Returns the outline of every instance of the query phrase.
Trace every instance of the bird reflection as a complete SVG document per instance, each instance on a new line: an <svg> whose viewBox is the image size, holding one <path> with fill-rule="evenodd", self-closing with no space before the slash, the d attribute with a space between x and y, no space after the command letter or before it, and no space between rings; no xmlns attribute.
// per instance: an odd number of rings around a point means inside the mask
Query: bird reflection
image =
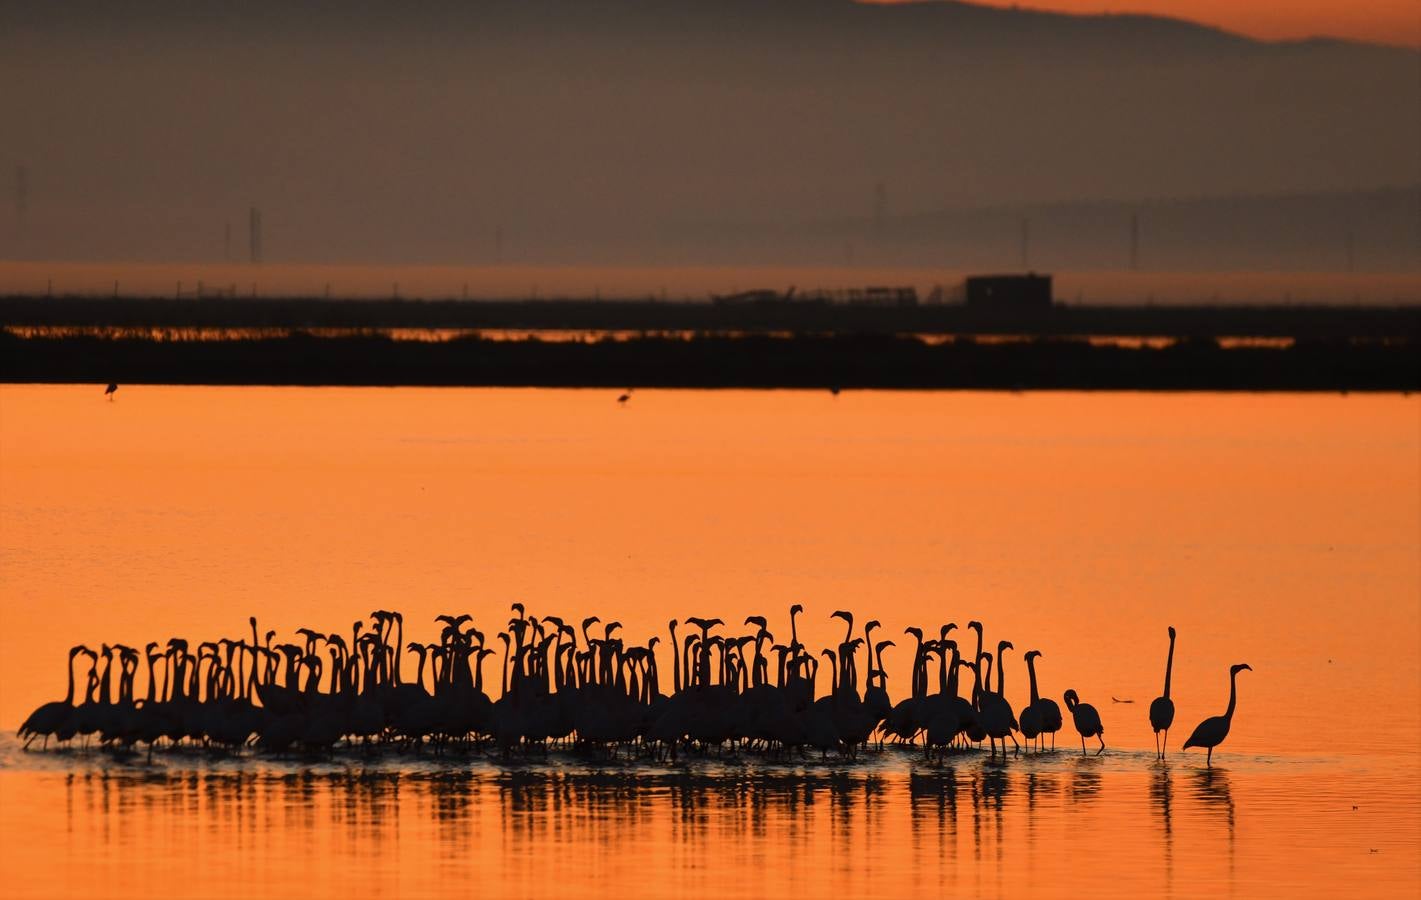
<svg viewBox="0 0 1421 900"><path fill-rule="evenodd" d="M1150 783L1150 796L1152 805L1159 811L1163 828L1163 839L1166 879L1166 885L1173 886L1173 825L1172 818L1173 784L1168 766L1162 763L1155 766Z"/></svg>
<svg viewBox="0 0 1421 900"><path fill-rule="evenodd" d="M179 825L207 846L249 847L277 828L293 846L329 844L333 833L374 866L395 865L405 846L432 846L452 867L493 854L511 869L545 847L576 848L546 876L554 880L580 877L571 867L651 841L708 852L729 842L766 865L785 854L804 859L866 845L906 827L914 856L937 861L935 877L948 877L974 860L1006 864L1016 846L1046 853L1052 818L1131 786L1106 777L1106 768L1093 756L1059 769L925 765L904 775L852 769L828 773L798 769L768 772L727 766L704 770L582 769L566 764L513 769L422 761L362 766L328 765L253 769L220 761L184 769L148 765L67 772L67 814L71 827L131 834L167 833ZM1230 864L1234 856L1235 808L1227 772L1206 769L1179 775L1186 802L1226 826ZM1148 776L1149 803L1162 822L1164 872L1172 885L1176 774L1160 765ZM1025 818L1025 843L1008 844L1007 833ZM303 858L293 849L291 865Z"/></svg>
<svg viewBox="0 0 1421 900"><path fill-rule="evenodd" d="M1096 799L1101 791L1101 769L1098 759L1091 757L1078 760L1073 772L1071 783L1071 799L1075 802L1086 802Z"/></svg>
<svg viewBox="0 0 1421 900"><path fill-rule="evenodd" d="M1193 794L1201 806L1224 816L1227 834L1229 866L1231 874L1234 869L1235 855L1236 811L1227 772L1206 768L1193 773Z"/></svg>

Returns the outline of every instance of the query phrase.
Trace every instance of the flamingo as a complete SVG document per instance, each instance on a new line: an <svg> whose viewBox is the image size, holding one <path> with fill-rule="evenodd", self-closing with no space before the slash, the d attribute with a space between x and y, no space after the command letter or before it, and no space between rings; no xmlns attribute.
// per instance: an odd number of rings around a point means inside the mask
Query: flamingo
<svg viewBox="0 0 1421 900"><path fill-rule="evenodd" d="M1003 759L1005 759L1005 740L1009 738L1013 741L1015 750L1019 752L1019 745L1011 731L1019 726L1010 704L1004 697L1004 651L1015 648L1011 642L1003 640L999 642L995 661L997 677L997 688L994 692L986 685L979 696L980 723L991 743L992 755L995 756L996 743L999 739L1002 745Z"/></svg>
<svg viewBox="0 0 1421 900"><path fill-rule="evenodd" d="M1029 650L1023 657L1028 669L1029 678L1030 698L1028 705L1023 709L1019 718L1019 728L1024 738L1036 744L1039 753L1038 739L1043 730L1043 719L1034 666L1034 658L1040 655L1040 650Z"/></svg>
<svg viewBox="0 0 1421 900"><path fill-rule="evenodd" d="M32 713L21 726L17 736L25 740L24 746L26 750L35 737L43 737L42 749L46 748L49 737L59 731L72 713L75 688L73 669L73 662L76 655L88 649L82 645L76 645L68 650L68 686L64 700L44 703Z"/></svg>
<svg viewBox="0 0 1421 900"><path fill-rule="evenodd" d="M1063 719L1059 705L1049 697L1040 697L1031 705L1036 708L1039 719L1039 726L1041 734L1051 734L1051 750L1054 751L1055 734L1062 728ZM1032 692L1036 693L1034 660L1044 655L1038 649L1027 654L1029 672L1033 681Z"/></svg>
<svg viewBox="0 0 1421 900"><path fill-rule="evenodd" d="M1081 736L1082 746L1082 756L1086 752L1085 739L1089 737L1097 737L1100 743L1100 747L1096 754L1097 756L1105 750L1105 744L1103 737L1104 729L1098 712L1094 706L1080 702L1076 690L1068 689L1064 694L1064 698L1067 708L1072 714L1075 727Z"/></svg>
<svg viewBox="0 0 1421 900"><path fill-rule="evenodd" d="M344 634L299 627L294 642L273 644L274 630L262 642L255 617L246 618L251 636L194 642L195 655L180 638L146 644L147 697L134 690L142 656L133 647L104 643L101 655L79 645L69 651L66 698L36 709L19 731L27 750L38 736L60 743L95 733L104 747L165 743L278 751L293 747L329 751L340 742L445 748L489 742L503 752L541 753L570 741L614 755L631 746L658 758L680 746L714 752L752 748L771 754L835 749L852 758L876 731L909 741L924 733L929 760L965 739L1003 741L1019 730L1032 741L1061 728L1061 707L1038 693L1035 649L1025 654L1032 696L1016 723L1004 693L1004 658L1010 641L964 660L946 624L935 641L913 626L904 630L915 642L909 698L894 706L888 697L883 652L895 642L873 640L880 623L871 619L855 639L851 612L835 611L847 628L839 645L814 656L797 639L798 603L790 608L791 640L777 645L764 616L747 616L748 635L712 635L722 619L696 618L668 623L675 683L669 697L660 694L655 652L661 636L636 646L620 622L610 621L592 638L596 616L581 621L582 644L572 620L532 615L516 602L506 630L495 635L503 644L501 698L496 704L484 693L483 662L493 651L467 614L435 617L441 628L437 643L403 642L401 614L379 609ZM1229 711L1200 725L1185 746L1212 749L1226 737L1236 705L1236 677L1243 665L1232 668ZM1071 690L1064 695L1086 754L1086 738L1096 737L1105 751L1100 714ZM829 695L816 700L814 682L821 655L830 667ZM960 667L973 669L972 701L958 695ZM417 654L416 678L406 683L400 673L401 656ZM929 662L939 658L938 692L928 694ZM861 700L856 655L866 650L866 676ZM1162 757L1169 725L1153 716ZM1175 634L1172 627L1164 698L1168 702ZM74 658L89 657L85 677L75 675ZM777 656L776 676L769 676L768 653ZM984 627L970 622L981 648ZM156 666L164 662L160 688Z"/></svg>
<svg viewBox="0 0 1421 900"><path fill-rule="evenodd" d="M1223 715L1208 718L1199 724L1184 743L1183 748L1202 747L1207 749L1206 766L1211 767L1212 749L1222 743L1229 733L1237 702L1236 684L1238 672L1245 670L1252 671L1251 666L1247 664L1236 664L1230 668L1230 691L1228 707Z"/></svg>
<svg viewBox="0 0 1421 900"><path fill-rule="evenodd" d="M1168 731L1172 724L1175 713L1174 705L1170 697L1170 688L1172 668L1172 660L1175 646L1176 632L1174 626L1168 627L1169 643L1163 694L1152 702L1149 709L1149 719L1154 732L1157 745L1157 758L1164 759ZM1164 732L1163 742L1160 737L1160 731Z"/></svg>

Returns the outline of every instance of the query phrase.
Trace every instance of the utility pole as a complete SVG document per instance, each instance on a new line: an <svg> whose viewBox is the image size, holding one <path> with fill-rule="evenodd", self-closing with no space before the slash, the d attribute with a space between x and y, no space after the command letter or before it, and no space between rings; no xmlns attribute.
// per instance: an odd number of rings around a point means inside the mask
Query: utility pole
<svg viewBox="0 0 1421 900"><path fill-rule="evenodd" d="M262 262L262 215L260 210L254 205L249 208L249 247L250 263L255 264Z"/></svg>

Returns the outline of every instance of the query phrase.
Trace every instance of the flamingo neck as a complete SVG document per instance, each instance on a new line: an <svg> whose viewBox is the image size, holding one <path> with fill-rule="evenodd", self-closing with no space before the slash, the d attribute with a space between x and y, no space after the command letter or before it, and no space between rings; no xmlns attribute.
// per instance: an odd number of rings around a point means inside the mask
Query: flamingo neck
<svg viewBox="0 0 1421 900"><path fill-rule="evenodd" d="M75 681L73 671L74 655L69 656L69 663L67 675L68 684L64 702L67 705L72 705L75 689Z"/></svg>
<svg viewBox="0 0 1421 900"><path fill-rule="evenodd" d="M677 652L678 644L675 627L670 628L671 642L671 646L673 654L673 675L674 689L677 694L681 691L681 675L680 656Z"/></svg>
<svg viewBox="0 0 1421 900"><path fill-rule="evenodd" d="M1236 689L1237 671L1232 671L1231 675L1230 696L1228 706L1225 715L1225 719L1231 719L1236 709L1237 694Z"/></svg>
<svg viewBox="0 0 1421 900"><path fill-rule="evenodd" d="M112 655L106 656L103 672L100 681L100 702L108 703L110 699Z"/></svg>
<svg viewBox="0 0 1421 900"><path fill-rule="evenodd" d="M926 660L922 651L922 642L919 638L915 649L912 688L912 694L915 699L924 696L926 692Z"/></svg>
<svg viewBox="0 0 1421 900"><path fill-rule="evenodd" d="M402 684L402 671L401 673L403 653L400 648L404 647L403 638L402 620L396 620L396 632L397 636L394 646L394 657L393 680L394 684L398 685ZM482 647L482 640L479 645Z"/></svg>
<svg viewBox="0 0 1421 900"><path fill-rule="evenodd" d="M1172 661L1175 645L1175 638L1171 635L1168 653L1163 695L1165 699L1169 699L1172 670Z"/></svg>
<svg viewBox="0 0 1421 900"><path fill-rule="evenodd" d="M1034 668L1035 657L1028 657L1027 661L1030 686L1030 696L1032 705L1036 704L1039 700L1038 688L1036 674Z"/></svg>

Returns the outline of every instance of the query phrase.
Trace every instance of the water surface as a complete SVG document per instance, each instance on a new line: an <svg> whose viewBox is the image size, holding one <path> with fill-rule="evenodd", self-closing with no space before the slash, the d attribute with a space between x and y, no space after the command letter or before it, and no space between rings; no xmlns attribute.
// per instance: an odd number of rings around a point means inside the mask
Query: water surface
<svg viewBox="0 0 1421 900"><path fill-rule="evenodd" d="M638 644L677 617L767 615L778 633L790 603L805 603L800 635L813 648L842 639L836 608L880 619L888 633L980 618L989 638L1039 650L1043 692L1074 688L1102 710L1110 751L1083 761L1066 734L1057 755L988 765L972 754L939 768L894 751L853 764L696 760L674 770L557 756L547 761L398 757L270 760L20 753L11 740L0 746L0 867L9 896L136 896L183 885L206 895L433 894L451 882L490 893L643 896L807 892L1129 894L1412 892L1418 881L1421 587L1421 400L1398 396L721 392L637 391L623 409L607 391L123 387L111 404L96 387L0 386L0 722L10 729L40 702L62 696L67 645L240 635L250 614L286 636L302 625L343 631L374 608L402 608L412 639L433 639L435 614L466 611L495 631L516 599L532 612L620 619ZM1210 774L1196 754L1153 764L1146 707L1162 686L1166 625L1177 626L1175 748L1196 721L1224 710L1229 664L1246 661L1235 727ZM886 657L893 697L905 693L908 638ZM1019 656L1008 661L1006 693L1019 705L1027 687Z"/></svg>

